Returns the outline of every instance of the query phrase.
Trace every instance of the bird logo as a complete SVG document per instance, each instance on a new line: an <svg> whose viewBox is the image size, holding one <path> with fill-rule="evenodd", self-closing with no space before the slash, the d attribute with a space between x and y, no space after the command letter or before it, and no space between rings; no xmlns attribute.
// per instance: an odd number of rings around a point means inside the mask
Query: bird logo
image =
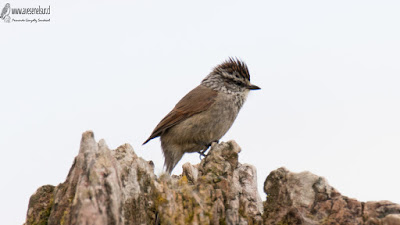
<svg viewBox="0 0 400 225"><path fill-rule="evenodd" d="M3 22L10 23L10 17L9 15L11 11L10 5L11 4L7 3L6 4L2 10L0 17L0 19L2 19L5 21Z"/></svg>

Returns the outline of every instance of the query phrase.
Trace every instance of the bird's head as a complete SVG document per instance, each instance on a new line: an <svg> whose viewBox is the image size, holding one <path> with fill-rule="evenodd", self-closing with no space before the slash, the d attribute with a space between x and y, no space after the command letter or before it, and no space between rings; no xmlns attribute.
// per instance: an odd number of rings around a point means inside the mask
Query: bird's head
<svg viewBox="0 0 400 225"><path fill-rule="evenodd" d="M205 85L215 90L220 91L231 93L243 92L247 92L250 90L256 90L260 89L259 87L250 83L250 74L247 65L242 61L236 58L229 58L229 59L220 64L216 66L213 70L202 82Z"/></svg>

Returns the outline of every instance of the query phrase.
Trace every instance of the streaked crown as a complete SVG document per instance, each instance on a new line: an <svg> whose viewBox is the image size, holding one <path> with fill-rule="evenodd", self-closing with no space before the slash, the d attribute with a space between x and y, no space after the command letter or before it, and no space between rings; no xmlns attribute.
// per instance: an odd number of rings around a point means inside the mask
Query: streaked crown
<svg viewBox="0 0 400 225"><path fill-rule="evenodd" d="M250 76L248 68L246 64L242 61L236 58L232 58L230 57L229 59L220 64L214 68L213 72L218 73L227 73L235 75L238 78L243 78L249 81L250 81Z"/></svg>

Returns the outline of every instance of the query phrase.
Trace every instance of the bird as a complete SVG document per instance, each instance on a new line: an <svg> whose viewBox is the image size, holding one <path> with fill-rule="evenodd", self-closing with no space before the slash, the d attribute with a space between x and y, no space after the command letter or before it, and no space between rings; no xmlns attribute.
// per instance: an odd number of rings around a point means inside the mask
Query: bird
<svg viewBox="0 0 400 225"><path fill-rule="evenodd" d="M202 80L200 84L183 97L175 106L159 123L155 128L147 140L142 144L144 145L156 137L160 137L162 150L165 159L164 166L170 175L176 165L185 153L190 153L197 152L202 155L210 147L213 142L218 142L231 127L251 90L257 90L262 88L250 83L250 74L246 63L237 58L229 57L229 58L213 68L211 72Z"/></svg>
<svg viewBox="0 0 400 225"><path fill-rule="evenodd" d="M3 9L1 13L0 18L3 19L10 14L10 4L8 3L7 2Z"/></svg>

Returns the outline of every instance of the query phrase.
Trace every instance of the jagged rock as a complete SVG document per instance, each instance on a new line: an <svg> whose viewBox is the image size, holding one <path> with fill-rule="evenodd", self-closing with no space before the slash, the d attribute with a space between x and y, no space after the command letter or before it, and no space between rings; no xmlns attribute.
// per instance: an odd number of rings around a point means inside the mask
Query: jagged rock
<svg viewBox="0 0 400 225"><path fill-rule="evenodd" d="M65 182L55 187L47 185L42 187L31 197L28 210L26 224L153 224L157 221L164 224L262 224L262 201L257 191L256 169L252 166L238 163L239 146L233 141L213 145L208 156L197 165L185 164L183 174L178 176L161 175L158 179L154 174L154 167L152 161L147 161L137 156L130 145L126 144L119 147L115 151L110 151L103 140L96 143L93 133L89 131L83 134L79 153L74 162Z"/></svg>
<svg viewBox="0 0 400 225"><path fill-rule="evenodd" d="M400 224L400 205L388 201L370 202L360 202L342 195L335 189L328 184L325 178L317 176L309 172L296 173L290 172L284 168L279 168L269 174L264 184L264 190L267 195L267 200L264 204L264 224L304 224L311 225L315 224L346 225L355 225L359 224L372 225L391 225Z"/></svg>
<svg viewBox="0 0 400 225"><path fill-rule="evenodd" d="M50 185L46 185L41 187L34 193L30 199L28 209L27 215L27 219L26 223L29 224L46 224L52 208L53 207L54 199L53 194L54 190L54 186Z"/></svg>
<svg viewBox="0 0 400 225"><path fill-rule="evenodd" d="M293 173L284 168L280 168L270 173L265 182L264 189L267 194L267 200L263 203L257 191L256 169L250 165L239 163L238 158L240 147L233 141L212 145L208 155L197 166L186 163L180 176L170 176L164 173L159 177L155 176L153 163L137 156L129 144L124 144L111 152L102 139L97 144L92 131L83 133L79 153L75 159L65 182L56 186L46 185L41 187L31 196L25 224L46 224L53 225L82 224L122 224L126 225L135 224L214 224L274 224L278 225L291 224L330 224L400 225L400 205L385 201L364 203L344 196L328 184L325 179L309 172Z"/></svg>

